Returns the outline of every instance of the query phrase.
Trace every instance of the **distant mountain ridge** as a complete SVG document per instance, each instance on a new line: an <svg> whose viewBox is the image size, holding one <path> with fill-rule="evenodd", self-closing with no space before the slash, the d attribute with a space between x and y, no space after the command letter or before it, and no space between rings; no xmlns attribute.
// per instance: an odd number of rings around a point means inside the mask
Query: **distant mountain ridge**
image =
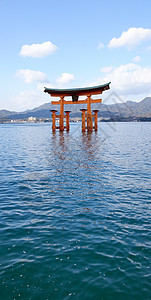
<svg viewBox="0 0 151 300"><path fill-rule="evenodd" d="M105 118L122 117L126 118L131 117L140 117L151 118L151 97L147 97L142 100L143 101L138 102L128 101L124 103L117 103L108 105L103 103L99 104L94 104L92 105L92 109L99 109L99 111L98 116L101 117ZM59 112L60 108L58 104L58 106L51 105L50 103L46 103L42 105L31 110L27 110L22 112L18 112L5 110L0 110L0 119L5 119L3 118L15 120L16 119L27 119L27 118L32 116L38 118L51 118L51 115L50 110L55 108ZM75 104L73 105L65 105L65 110L69 110L71 111L70 116L73 117L81 116L81 112L80 109L82 108L86 108L86 104L81 105L79 104Z"/></svg>

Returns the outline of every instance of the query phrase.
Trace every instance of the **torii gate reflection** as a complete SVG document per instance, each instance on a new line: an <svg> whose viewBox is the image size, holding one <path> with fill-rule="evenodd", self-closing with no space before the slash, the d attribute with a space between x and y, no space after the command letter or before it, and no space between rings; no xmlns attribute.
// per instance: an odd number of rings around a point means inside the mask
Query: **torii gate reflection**
<svg viewBox="0 0 151 300"><path fill-rule="evenodd" d="M101 103L103 99L92 99L91 96L94 95L102 94L103 91L110 89L110 86L109 86L111 82L110 82L106 84L93 87L82 88L70 89L56 89L44 88L44 92L49 94L53 97L60 97L60 101L51 101L52 106L53 105L60 105L60 115L56 115L57 110L51 110L52 114L52 131L58 129L63 132L65 128L68 132L69 130L69 117L70 111L65 111L65 116L64 113L64 105L67 104L87 104L87 109L81 109L82 113L82 131L85 132L86 130L89 132L93 131L93 128L96 132L98 128L97 123L97 118L98 110L93 110L94 114L92 115L91 107L91 103ZM71 96L72 97L72 101L64 100L66 99L63 98L67 96ZM86 96L88 97L84 100L79 100L79 96ZM59 126L56 126L56 118L59 118ZM66 126L64 126L64 119L66 119ZM87 125L86 127L85 121L87 121ZM94 119L94 127L93 124L93 117Z"/></svg>

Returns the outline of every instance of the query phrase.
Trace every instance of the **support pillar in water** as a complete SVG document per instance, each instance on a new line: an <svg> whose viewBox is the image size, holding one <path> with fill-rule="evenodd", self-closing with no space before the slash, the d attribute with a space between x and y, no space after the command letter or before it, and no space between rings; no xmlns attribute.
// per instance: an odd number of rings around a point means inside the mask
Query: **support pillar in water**
<svg viewBox="0 0 151 300"><path fill-rule="evenodd" d="M69 123L69 117L70 111L65 111L66 115L66 131L69 131L70 128Z"/></svg>
<svg viewBox="0 0 151 300"><path fill-rule="evenodd" d="M88 132L92 132L93 130L92 114L91 109L91 96L88 96L87 101L87 130Z"/></svg>
<svg viewBox="0 0 151 300"><path fill-rule="evenodd" d="M85 132L86 131L85 120L86 114L85 116L87 109L80 109L82 113L82 132Z"/></svg>
<svg viewBox="0 0 151 300"><path fill-rule="evenodd" d="M56 114L57 110L50 110L52 113L52 131L54 132L56 129L55 121L56 119Z"/></svg>
<svg viewBox="0 0 151 300"><path fill-rule="evenodd" d="M98 124L97 120L98 116L98 111L100 110L93 110L94 114L94 130L97 131L98 129Z"/></svg>
<svg viewBox="0 0 151 300"><path fill-rule="evenodd" d="M64 131L64 97L61 97L60 100L60 114L59 123L59 127L60 131Z"/></svg>

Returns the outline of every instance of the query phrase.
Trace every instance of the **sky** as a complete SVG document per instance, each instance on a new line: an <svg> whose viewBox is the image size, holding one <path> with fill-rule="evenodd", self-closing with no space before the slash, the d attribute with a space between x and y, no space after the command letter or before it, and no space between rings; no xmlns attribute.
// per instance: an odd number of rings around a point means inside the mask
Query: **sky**
<svg viewBox="0 0 151 300"><path fill-rule="evenodd" d="M43 92L44 87L63 88L69 88L95 86L106 83L111 82L110 90L103 93L102 96L104 103L110 103L130 101L140 101L151 94L151 0L138 0L128 1L110 0L106 1L98 0L45 0L41 1L37 0L12 0L0 0L0 37L1 41L0 54L0 83L1 87L0 96L0 109L4 109L16 111L21 111L34 108L51 101L50 96Z"/></svg>

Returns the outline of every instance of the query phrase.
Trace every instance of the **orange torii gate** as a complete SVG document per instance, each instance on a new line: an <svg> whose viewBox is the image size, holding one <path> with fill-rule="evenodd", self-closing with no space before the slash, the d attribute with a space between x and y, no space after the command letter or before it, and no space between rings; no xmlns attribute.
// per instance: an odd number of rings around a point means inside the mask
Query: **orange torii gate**
<svg viewBox="0 0 151 300"><path fill-rule="evenodd" d="M60 97L60 101L51 101L52 106L53 105L60 105L60 115L56 115L57 110L51 110L52 114L52 129L54 132L57 128L58 129L63 132L65 128L68 132L69 130L69 115L70 111L65 111L66 115L64 115L64 105L67 104L87 104L87 109L81 109L82 113L82 130L83 132L87 129L89 132L94 130L97 131L97 116L98 110L94 110L94 115L92 115L91 108L91 103L101 103L103 99L92 99L91 96L94 95L102 94L102 92L109 89L110 87L110 82L106 84L93 87L82 88L70 89L58 89L44 88L44 92L49 94L53 97ZM71 96L72 97L72 101L66 100L63 98L67 96ZM84 100L78 100L79 96L86 96L88 97ZM56 118L59 118L59 126L56 126ZM64 126L64 117L66 120L66 126ZM85 126L85 119L87 119L87 126ZM94 116L94 127L93 125L93 121L92 119Z"/></svg>

